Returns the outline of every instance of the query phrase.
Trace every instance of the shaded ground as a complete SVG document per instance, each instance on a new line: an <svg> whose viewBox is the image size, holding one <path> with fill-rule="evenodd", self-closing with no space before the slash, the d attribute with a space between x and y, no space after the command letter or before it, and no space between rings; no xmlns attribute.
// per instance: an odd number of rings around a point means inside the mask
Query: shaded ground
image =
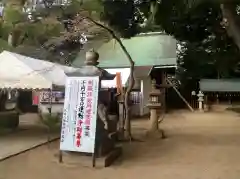
<svg viewBox="0 0 240 179"><path fill-rule="evenodd" d="M46 128L42 125L38 119L36 114L27 114L20 117L20 122L19 129L16 131L3 131L6 132L1 134L3 135L0 135L0 161L13 155L26 150L30 148L35 147L41 144L46 143L47 139L47 133L48 135ZM53 134L51 135L51 139L55 138L59 136L59 132L58 134Z"/></svg>
<svg viewBox="0 0 240 179"><path fill-rule="evenodd" d="M194 113L194 114L178 112L167 116L162 126L166 131L169 139L163 140L148 140L144 138L145 142L139 143L125 144L123 156L115 165L109 168L101 169L94 169L81 166L72 166L64 164L58 164L55 156L53 155L57 153L58 143L53 144L50 150L45 146L38 148L34 150L2 162L0 164L0 179L12 179L16 178L21 179L63 179L70 178L75 179L79 178L102 179L118 179L137 178L141 179L150 178L155 179L159 178L168 179L227 179L240 179L240 116L235 113L228 112L205 114ZM145 132L146 121L143 120L134 122L134 130L135 136L143 137Z"/></svg>

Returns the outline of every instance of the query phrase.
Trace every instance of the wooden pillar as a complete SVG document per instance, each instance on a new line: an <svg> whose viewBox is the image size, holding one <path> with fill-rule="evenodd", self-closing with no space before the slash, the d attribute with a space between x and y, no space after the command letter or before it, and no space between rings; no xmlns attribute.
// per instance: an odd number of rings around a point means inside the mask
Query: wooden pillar
<svg viewBox="0 0 240 179"><path fill-rule="evenodd" d="M208 95L207 93L204 97L204 111L208 111L209 108L208 103Z"/></svg>
<svg viewBox="0 0 240 179"><path fill-rule="evenodd" d="M165 87L167 83L166 80L166 72L163 70L161 73L161 82L164 87L162 88L161 89L161 94L162 98L161 96L162 102L162 109L165 113L166 111L166 88Z"/></svg>
<svg viewBox="0 0 240 179"><path fill-rule="evenodd" d="M120 100L118 101L119 109L118 107L119 111L119 118L118 129L120 133L119 132L120 136L118 137L122 138L125 136L123 136L124 134L124 127L125 123L124 110L124 101Z"/></svg>

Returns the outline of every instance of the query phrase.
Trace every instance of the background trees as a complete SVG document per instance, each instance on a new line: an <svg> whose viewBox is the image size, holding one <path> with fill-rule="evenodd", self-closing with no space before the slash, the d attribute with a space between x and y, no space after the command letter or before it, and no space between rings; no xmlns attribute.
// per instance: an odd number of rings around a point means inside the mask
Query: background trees
<svg viewBox="0 0 240 179"><path fill-rule="evenodd" d="M222 25L222 15L220 7L216 3L207 2L200 5L188 11L183 15L176 17L175 14L179 14L182 12L176 13L170 13L172 14L169 19L159 19L160 23L162 23L168 33L173 35L180 40L181 45L181 49L178 55L180 66L184 68L181 74L185 76L185 77L198 79L203 78L220 78L233 77L238 75L236 72L238 66L239 60L239 50L233 39L229 37L225 29Z"/></svg>
<svg viewBox="0 0 240 179"><path fill-rule="evenodd" d="M3 10L0 25L0 45L3 50L9 50L36 58L45 59L50 61L57 62L64 64L71 64L71 61L75 59L83 44L85 44L87 39L90 40L96 36L106 36L101 28L97 28L94 24L86 20L82 21L79 23L76 18L77 14L82 10L82 0L76 0L67 1L61 0L38 0L34 1L26 0L3 0L2 3ZM91 3L91 8L93 9L95 3ZM84 6L88 7L88 2Z"/></svg>
<svg viewBox="0 0 240 179"><path fill-rule="evenodd" d="M210 76L225 77L233 74L238 62L238 36L239 4L231 1L210 1L200 0L196 1L174 0L121 0L117 1L111 0L48 0L37 1L21 0L2 0L4 9L0 25L0 46L2 50L6 49L37 58L68 64L75 58L84 43L86 39L91 40L95 38L110 38L105 31L88 20L81 17L91 16L95 20L99 20L116 32L117 35L121 37L130 38L140 32L159 31L164 31L168 34L172 35L179 41L182 46L182 50L179 54L179 59L185 70L191 72L185 75L199 77ZM195 64L196 69L192 68L187 64L191 62ZM200 70L204 62L206 70ZM192 72L203 73L204 74L193 74ZM210 71L216 71L211 75ZM186 61L185 65L182 64Z"/></svg>
<svg viewBox="0 0 240 179"><path fill-rule="evenodd" d="M129 1L123 5L125 7L119 8L122 1L106 0L108 6L104 5L104 10L106 17L112 21L110 24L114 25L115 29L125 34L127 29L129 31L128 35L132 36L140 32L161 30L175 37L179 42L181 49L179 49L178 58L181 66L180 75L184 75L185 78L197 78L197 79L205 77L212 78L219 78L237 76L236 71L239 61L239 54L238 35L240 32L238 29L239 11L239 4L231 1L210 1L200 0L196 1L174 0L145 0ZM125 18L120 20L114 19L116 15L123 13L127 9L131 10ZM129 22L127 27L126 22Z"/></svg>

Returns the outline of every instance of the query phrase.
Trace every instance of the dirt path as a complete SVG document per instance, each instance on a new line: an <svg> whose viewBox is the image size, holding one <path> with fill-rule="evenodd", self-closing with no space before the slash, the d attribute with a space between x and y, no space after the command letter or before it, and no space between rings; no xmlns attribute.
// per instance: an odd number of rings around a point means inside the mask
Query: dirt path
<svg viewBox="0 0 240 179"><path fill-rule="evenodd" d="M34 147L38 146L47 142L47 131L41 124L38 120L37 116L33 114L27 114L20 117L20 123L19 130L17 131L7 131L9 132L2 135L0 135L0 161L1 161L9 157L18 153L20 153ZM51 139L55 139L59 137L59 133L55 133L51 135Z"/></svg>
<svg viewBox="0 0 240 179"><path fill-rule="evenodd" d="M230 113L204 114L192 114L176 113L168 116L165 120L162 126L166 131L169 137L165 140L145 140L145 142L140 143L126 144L124 147L124 153L122 159L118 161L115 165L109 168L101 169L94 169L81 166L68 166L64 164L58 164L54 155L57 152L58 144L54 144L50 150L45 146L24 154L5 161L0 163L0 179L7 179L64 179L68 178L77 179L81 178L100 179L127 179L133 178L144 179L148 178L157 179L232 179L240 179L240 116ZM141 137L144 133L146 121L135 121L134 126L135 136Z"/></svg>

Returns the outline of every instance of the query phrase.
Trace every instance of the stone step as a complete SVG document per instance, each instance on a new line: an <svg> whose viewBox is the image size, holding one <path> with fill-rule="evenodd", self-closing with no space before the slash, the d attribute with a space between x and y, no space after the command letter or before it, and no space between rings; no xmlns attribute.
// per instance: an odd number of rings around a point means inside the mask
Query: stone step
<svg viewBox="0 0 240 179"><path fill-rule="evenodd" d="M63 152L62 157L63 160L62 164L64 165L76 167L78 166L85 167L93 167L93 158L92 154L89 154L77 152ZM123 147L120 146L116 147L110 152L106 155L102 157L96 158L95 165L95 167L99 168L108 167L118 158L122 155L122 148ZM57 154L56 156L55 154L55 158L58 161L59 154Z"/></svg>

